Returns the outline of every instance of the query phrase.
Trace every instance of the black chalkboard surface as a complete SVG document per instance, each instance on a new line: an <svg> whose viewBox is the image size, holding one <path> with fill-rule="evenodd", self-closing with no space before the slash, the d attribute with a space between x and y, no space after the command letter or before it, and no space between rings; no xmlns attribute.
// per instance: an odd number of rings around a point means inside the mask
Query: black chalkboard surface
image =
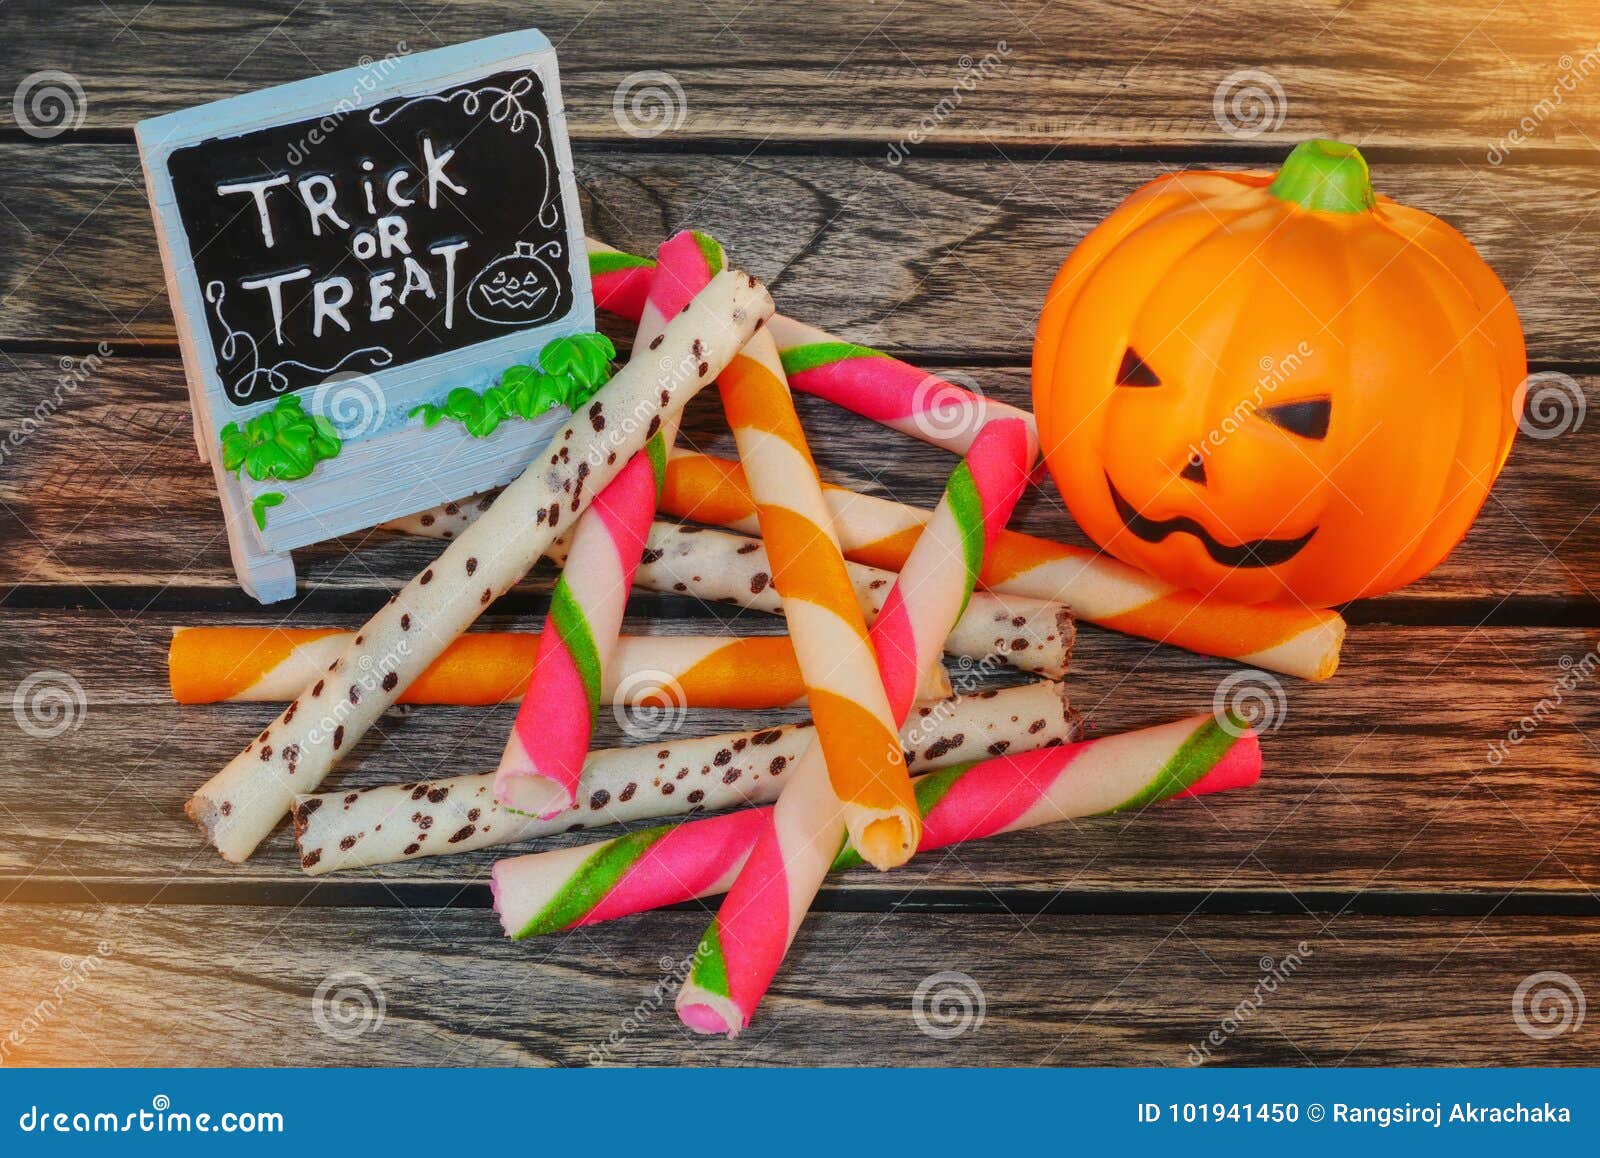
<svg viewBox="0 0 1600 1158"><path fill-rule="evenodd" d="M533 70L503 71L468 84L189 145L172 152L167 162L176 207L189 242L221 382L229 402L242 405L317 386L335 372L390 369L558 318L574 305L567 228L544 84Z"/></svg>

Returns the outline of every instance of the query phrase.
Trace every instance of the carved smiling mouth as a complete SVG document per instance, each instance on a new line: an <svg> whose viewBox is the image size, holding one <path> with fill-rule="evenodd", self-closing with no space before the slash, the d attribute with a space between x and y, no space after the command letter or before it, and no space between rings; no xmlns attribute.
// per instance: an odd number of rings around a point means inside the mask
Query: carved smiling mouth
<svg viewBox="0 0 1600 1158"><path fill-rule="evenodd" d="M1138 538L1152 544L1159 543L1174 533L1185 533L1193 536L1203 545L1210 558L1220 565L1235 568L1271 567L1287 562L1303 549L1317 531L1316 526L1301 536L1291 539L1262 538L1235 545L1223 544L1215 538L1196 520L1186 517L1158 520L1141 515L1119 492L1107 473L1106 482L1116 510L1126 527Z"/></svg>

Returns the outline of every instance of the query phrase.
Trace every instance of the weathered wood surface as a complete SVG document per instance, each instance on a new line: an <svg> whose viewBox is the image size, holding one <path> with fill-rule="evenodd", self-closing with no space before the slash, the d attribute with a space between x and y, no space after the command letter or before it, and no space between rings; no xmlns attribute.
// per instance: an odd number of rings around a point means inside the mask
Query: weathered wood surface
<svg viewBox="0 0 1600 1158"><path fill-rule="evenodd" d="M925 858L888 877L868 871L842 875L829 889L901 896L913 891L963 894L982 906L994 891L1023 894L1023 904L1045 904L1057 892L1130 897L1146 892L1285 891L1282 903L1297 910L1296 891L1482 893L1516 890L1541 897L1585 898L1600 872L1600 782L1592 736L1600 733L1600 700L1579 688L1558 696L1556 683L1575 661L1592 667L1599 631L1574 629L1356 628L1341 675L1323 685L1260 683L1269 712L1265 779L1248 791L1002 838ZM117 896L107 885L158 891L171 880L292 885L289 895L313 894L326 884L447 882L482 885L494 850L305 880L286 829L246 866L229 865L207 851L181 813L182 800L276 714L266 704L175 706L165 690L165 643L171 625L240 620L241 616L125 612L12 612L0 648L0 696L37 670L67 672L85 691L71 729L46 738L24 734L7 718L0 787L14 829L0 848L0 899L21 885L28 896ZM1113 732L1211 710L1221 682L1237 668L1084 628L1067 687L1093 733ZM428 707L389 714L328 782L328 788L434 778L490 770L501 752L513 710ZM796 712L693 711L681 734L711 734L804 715ZM1538 710L1539 723L1495 765L1488 752L1519 721ZM609 713L602 713L599 744L631 743ZM360 616L300 614L290 622L357 624ZM657 621L633 629L681 630L693 621Z"/></svg>
<svg viewBox="0 0 1600 1158"><path fill-rule="evenodd" d="M0 542L0 584L81 588L141 587L166 602L179 589L237 590L210 471L196 458L180 365L173 360L111 357L74 388L67 388L75 359L15 354L0 360L0 431L33 431L10 447L0 433ZM1591 561L1600 558L1600 523L1591 510L1600 488L1600 379L1581 376L1583 421L1568 433L1549 438L1520 436L1504 475L1467 540L1442 567L1395 599L1372 601L1371 616L1400 604L1458 599L1490 601L1489 608L1460 613L1473 624L1502 603L1539 598L1593 605L1600 586ZM816 399L800 398L800 407L820 462L833 482L923 506L935 504L954 459ZM396 587L426 566L439 544L369 531L296 552L302 582L311 590L365 591ZM1012 526L1078 543L1085 543L1049 485L1027 497ZM937 364L940 370L1010 403L1029 405L1028 375L1022 370ZM692 403L682 444L737 457L714 395ZM525 589L545 592L551 575L541 568ZM51 408L46 418L29 421L41 403ZM95 607L92 593L76 597Z"/></svg>
<svg viewBox="0 0 1600 1158"><path fill-rule="evenodd" d="M1515 987L1540 969L1592 980L1600 963L1593 884L1600 875L1600 712L1591 674L1600 637L1597 441L1600 243L1592 224L1600 177L1583 155L1600 137L1600 20L1582 4L1353 5L1321 0L1261 12L1239 2L908 4L701 5L463 0L444 5L33 0L0 8L4 92L41 69L70 70L87 94L82 129L41 144L0 105L0 705L36 672L64 672L84 687L84 704L59 736L31 734L0 706L0 1027L5 1063L582 1063L618 1029L617 1064L1180 1064L1302 940L1313 950L1293 978L1215 1054L1226 1064L1595 1063L1600 1020L1546 1042L1523 1034L1510 1014ZM1536 363L1574 373L1590 418L1556 439L1522 438L1476 529L1438 573L1398 596L1356 604L1341 675L1320 687L1287 681L1256 789L954 849L888 876L860 871L831 881L752 1033L733 1046L690 1038L665 1007L623 1024L703 927L703 913L675 911L519 946L500 939L483 882L492 853L307 880L282 831L246 866L221 863L180 816L181 801L274 713L265 704L178 708L165 697L165 644L172 625L239 622L354 625L433 555L436 545L377 532L299 552L303 599L261 610L235 589L210 476L195 458L170 315L130 130L137 119L239 91L535 23L557 41L589 231L641 252L686 224L710 230L772 284L785 311L1025 404L1033 317L1058 260L1124 195L1172 166L1269 164L1306 135L1348 138L1370 150L1380 190L1444 216L1474 242L1513 292ZM1233 667L1084 627L1069 685L1094 730L1112 731L1206 710ZM389 715L337 774L349 786L486 769L497 758L511 711L429 708ZM826 472L855 488L931 505L953 460L806 399L801 408ZM947 1042L921 1033L911 1011L918 984L950 969L969 974L985 993L984 1025ZM369 975L385 996L384 1025L347 1041L317 1028L316 990L347 969ZM653 139L626 134L613 103L634 72L666 71L683 90L681 125ZM641 595L636 631L777 630L777 621ZM1265 134L1231 132L1215 101L1256 83L1272 95ZM551 582L541 569L484 626L533 627ZM1026 500L1015 525L1079 542L1049 491ZM685 441L731 454L714 400L695 404ZM943 114L937 104L1003 38L1003 62ZM40 1016L58 981L106 942L88 980ZM741 713L695 712L684 728L707 733L751 724ZM1528 735L1493 763L1489 748L1521 725ZM111 353L63 386L97 342ZM608 716L599 742L623 740ZM1528 144L1506 140L1529 117Z"/></svg>
<svg viewBox="0 0 1600 1158"><path fill-rule="evenodd" d="M1269 142L1322 134L1372 144L1486 152L1528 117L1532 146L1588 148L1600 133L1600 96L1582 83L1595 69L1600 26L1592 7L1573 0L1535 4L1395 2L1376 7L1324 0L1263 9L1241 0L1195 5L1186 0L974 3L954 0L863 6L856 0L734 6L555 0L532 9L513 0L463 0L439 6L409 4L307 5L281 0L241 5L215 0L172 6L129 0L35 0L6 6L6 57L27 67L71 70L86 92L88 130L125 129L140 118L302 77L537 23L558 47L568 122L578 138L626 139L614 108L619 87L637 72L666 72L675 80L672 139L904 141L915 129L937 144L1021 146L1227 143L1262 127ZM1228 111L1241 72L1265 72L1266 109L1247 101ZM979 67L991 52L999 65Z"/></svg>
<svg viewBox="0 0 1600 1158"><path fill-rule="evenodd" d="M1055 269L1080 238L1136 187L1177 165L1169 162L1008 161L914 157L897 168L881 158L643 153L580 148L577 166L587 229L617 246L647 253L676 229L691 226L719 235L736 260L770 281L783 311L846 337L908 353L997 359L1024 366L1030 356L1034 322ZM0 143L0 167L6 174L0 216L0 341L108 341L113 347L173 340L173 330L137 157L129 145L57 147ZM1592 360L1600 341L1600 315L1590 288L1600 283L1600 231L1584 226L1600 198L1600 168L1571 164L1473 164L1378 164L1374 177L1380 191L1438 214L1465 233L1511 290L1536 360Z"/></svg>
<svg viewBox="0 0 1600 1158"><path fill-rule="evenodd" d="M1600 934L1591 922L1554 918L1420 920L1358 917L1055 917L828 914L806 924L755 1025L735 1042L695 1037L677 1022L670 1006L677 954L689 952L706 918L691 912L660 914L533 942L507 943L487 911L360 908L270 911L178 906L97 909L14 907L0 934L8 981L0 990L0 1026L29 1026L8 1064L839 1065L1135 1064L1182 1067L1215 1030L1225 1044L1209 1046L1213 1063L1263 1065L1593 1064L1600 1039L1594 1020L1544 1041L1522 1032L1513 1015L1513 995L1524 978L1543 969L1591 979L1600 957ZM927 982L926 1011L938 995L948 1000L939 1038L919 1025L916 993ZM1223 1030L1242 1002L1258 1000L1260 1007ZM57 1000L54 987L68 973L83 980Z"/></svg>

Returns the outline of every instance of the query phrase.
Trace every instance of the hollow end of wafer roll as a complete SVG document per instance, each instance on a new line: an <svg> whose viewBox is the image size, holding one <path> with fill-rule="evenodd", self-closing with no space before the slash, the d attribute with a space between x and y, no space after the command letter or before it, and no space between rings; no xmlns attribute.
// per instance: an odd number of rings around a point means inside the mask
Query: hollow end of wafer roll
<svg viewBox="0 0 1600 1158"><path fill-rule="evenodd" d="M1318 632L1326 641L1319 661L1313 671L1307 678L1313 682L1320 682L1331 678L1336 672L1340 663L1342 648L1348 626L1341 615L1334 614L1328 621L1319 626Z"/></svg>
<svg viewBox="0 0 1600 1158"><path fill-rule="evenodd" d="M178 642L178 636L182 629L174 626L169 644L167 663L169 691L175 702L182 704L204 701L188 698L199 694L189 687L187 681L182 678L181 653Z"/></svg>
<svg viewBox="0 0 1600 1158"><path fill-rule="evenodd" d="M1075 649L1077 632L1076 619L1070 608L1062 604L1056 616L1056 628L1061 640L1062 650L1059 673L1054 678L1059 679L1065 676L1070 669L1072 657Z"/></svg>
<svg viewBox="0 0 1600 1158"><path fill-rule="evenodd" d="M501 869L504 860L498 860L491 868L489 883L491 895L491 906L501 923L503 932L508 938L517 939L517 931L511 924L502 908Z"/></svg>
<svg viewBox="0 0 1600 1158"><path fill-rule="evenodd" d="M217 831L225 817L222 807L209 797L196 794L184 803L184 811L189 820L199 829L205 841L213 847L223 859L232 863L243 863L254 849L254 845L242 855L228 849L219 842Z"/></svg>
<svg viewBox="0 0 1600 1158"><path fill-rule="evenodd" d="M497 776L494 794L496 803L514 813L543 820L550 819L571 808L574 797L570 791L552 778L534 771L513 771Z"/></svg>
<svg viewBox="0 0 1600 1158"><path fill-rule="evenodd" d="M1081 741L1085 734L1084 716L1072 706L1066 686L1058 682L1055 686L1061 705L1065 737L1060 743L1075 743Z"/></svg>
<svg viewBox="0 0 1600 1158"><path fill-rule="evenodd" d="M685 1000L681 997L676 1010L682 1023L695 1032L704 1035L722 1035L731 1040L737 1037L746 1024L743 1012L731 999L704 992L697 992L694 1000ZM686 987L681 993L687 994L690 990Z"/></svg>
<svg viewBox="0 0 1600 1158"><path fill-rule="evenodd" d="M908 861L915 852L921 836L921 815L905 808L881 809L867 809L856 806L847 806L845 812L851 843L865 861L881 871L898 867Z"/></svg>
<svg viewBox="0 0 1600 1158"><path fill-rule="evenodd" d="M296 844L298 848L308 830L310 814L322 806L323 801L315 795L308 794L296 798L290 813Z"/></svg>

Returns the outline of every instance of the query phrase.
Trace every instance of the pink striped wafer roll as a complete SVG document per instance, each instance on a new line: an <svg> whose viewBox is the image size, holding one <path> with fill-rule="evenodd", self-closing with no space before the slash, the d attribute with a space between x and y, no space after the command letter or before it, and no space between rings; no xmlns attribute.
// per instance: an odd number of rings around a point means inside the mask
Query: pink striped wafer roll
<svg viewBox="0 0 1600 1158"><path fill-rule="evenodd" d="M627 600L654 514L679 416L674 413L662 417L661 428L584 512L573 529L567 558L555 587L535 668L495 775L495 801L510 809L542 818L554 817L572 806L599 710L605 670L613 661ZM653 351L660 345L667 324L725 265L720 245L706 236L685 231L665 243L643 306L635 347Z"/></svg>
<svg viewBox="0 0 1600 1158"><path fill-rule="evenodd" d="M587 242L591 282L596 306L604 311L635 321L641 317L657 263L648 257L625 253L591 238Z"/></svg>
<svg viewBox="0 0 1600 1158"><path fill-rule="evenodd" d="M992 421L1006 417L1022 421L1029 434L1029 465L1038 451L1033 415L863 345L840 341L823 331L778 314L768 324L793 388L828 400L914 438L959 453L966 453L979 431Z"/></svg>
<svg viewBox="0 0 1600 1158"><path fill-rule="evenodd" d="M924 824L919 853L1009 832L1085 817L1137 810L1157 801L1199 796L1255 784L1261 773L1261 753L1255 736L1241 721L1204 715L1129 733L952 766L913 781ZM491 874L496 908L507 936L521 938L597 922L713 895L735 880L763 833L757 819L771 814L770 808L636 831L619 840L524 855L499 861ZM844 846L827 866L833 872L863 863L853 848Z"/></svg>
<svg viewBox="0 0 1600 1158"><path fill-rule="evenodd" d="M1024 421L1030 433L1030 466L1038 451L1036 426L1030 413L924 371L872 348L839 340L824 331L776 314L769 321L791 388L815 395L923 441L964 455L978 432L989 420L1006 416ZM624 318L637 318L645 305L637 292L624 292L620 262L648 260L623 253L589 238L591 275L596 281L596 304Z"/></svg>
<svg viewBox="0 0 1600 1158"><path fill-rule="evenodd" d="M808 753L759 835L749 857L696 953L696 963L676 999L680 1018L696 1032L735 1035L749 1023L794 938L847 832ZM997 419L979 433L966 460L953 473L940 504L907 561L871 634L879 672L898 725L911 709L919 670L939 652L973 592L987 545L1007 522L1025 484L1032 446L1026 424L1017 419ZM852 847L863 848L850 832Z"/></svg>
<svg viewBox="0 0 1600 1158"><path fill-rule="evenodd" d="M1023 492L1031 459L1030 429L1019 419L995 418L976 436L965 460L953 472L941 501L902 567L899 576L870 632L880 670L897 722L903 722L916 698L920 669L936 660L971 599L987 552L1004 527Z"/></svg>
<svg viewBox="0 0 1600 1158"><path fill-rule="evenodd" d="M601 704L604 671L613 664L628 596L654 514L659 475L649 450L659 445L654 438L595 499L574 530L566 564L554 588L533 672L495 775L495 800L509 809L542 818L558 815L572 804Z"/></svg>

